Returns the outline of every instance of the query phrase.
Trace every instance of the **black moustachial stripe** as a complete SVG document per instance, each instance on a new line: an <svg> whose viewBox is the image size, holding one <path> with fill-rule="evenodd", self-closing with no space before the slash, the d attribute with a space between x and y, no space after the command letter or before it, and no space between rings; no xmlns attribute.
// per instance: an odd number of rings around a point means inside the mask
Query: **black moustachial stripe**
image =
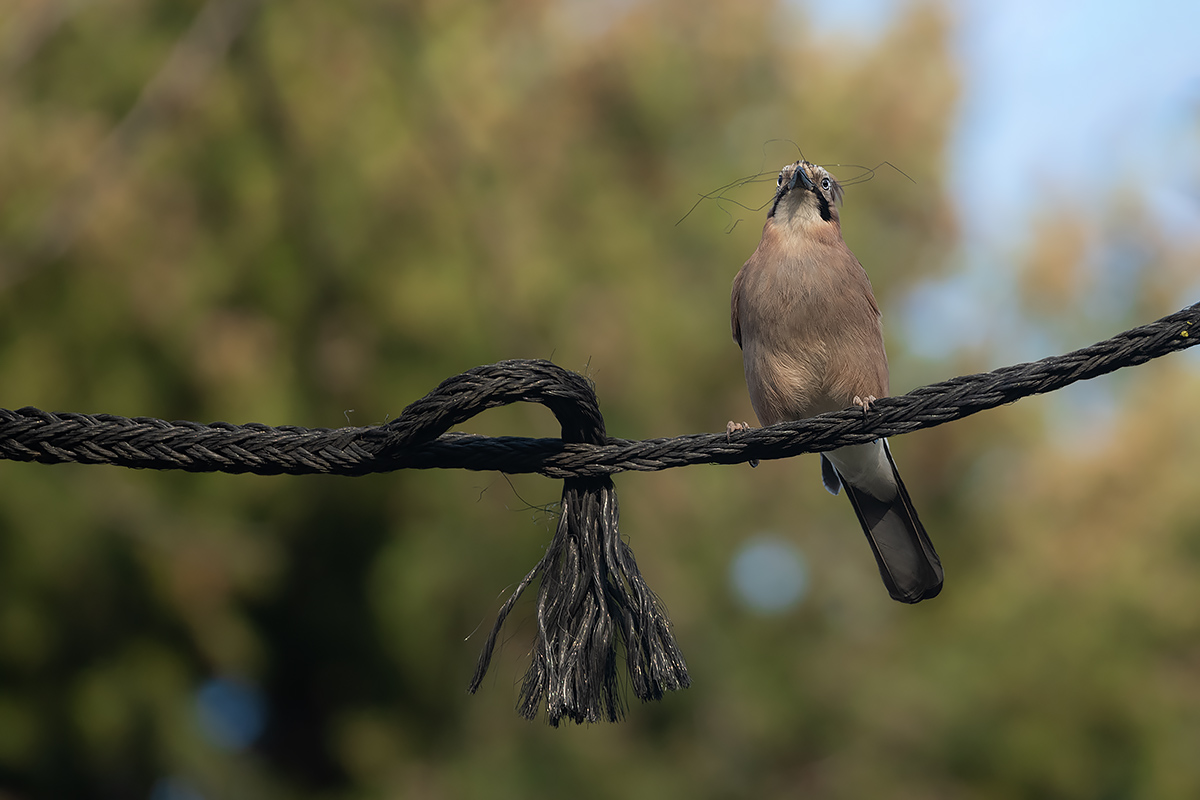
<svg viewBox="0 0 1200 800"><path fill-rule="evenodd" d="M832 213L830 203L822 193L814 188L813 193L817 200L821 219L827 222L832 220Z"/></svg>
<svg viewBox="0 0 1200 800"><path fill-rule="evenodd" d="M787 192L786 188L781 187L777 192L771 207L766 217L769 219L774 217L779 204L784 196Z"/></svg>
<svg viewBox="0 0 1200 800"><path fill-rule="evenodd" d="M819 213L822 220L831 221L833 217L830 203L817 186L810 189L796 186L796 181L794 177L789 184L780 186L774 198L770 209L767 214L768 219L773 218L783 197L791 191L810 191L817 200ZM796 170L804 168L797 165Z"/></svg>

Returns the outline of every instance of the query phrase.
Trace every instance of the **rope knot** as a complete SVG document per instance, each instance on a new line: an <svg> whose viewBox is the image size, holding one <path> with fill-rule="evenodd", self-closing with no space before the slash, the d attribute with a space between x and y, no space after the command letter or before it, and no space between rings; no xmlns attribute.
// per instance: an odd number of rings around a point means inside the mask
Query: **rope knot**
<svg viewBox="0 0 1200 800"><path fill-rule="evenodd" d="M617 642L623 645L634 694L643 701L662 698L664 692L689 686L690 680L667 615L641 575L630 547L619 535L617 493L610 477L565 478L559 522L544 556L522 580L500 610L484 646L468 691L477 691L487 671L502 624L528 586L540 576L536 602L537 632L530 665L522 684L518 709L527 718L535 717L544 701L551 726L565 717L576 722L616 721L624 712L617 685ZM552 410L561 425L563 442L599 445L608 441L593 386L586 378L543 360L510 360L471 369L446 380L385 427L380 453L385 459L438 438L453 426L487 409L519 401L538 402Z"/></svg>

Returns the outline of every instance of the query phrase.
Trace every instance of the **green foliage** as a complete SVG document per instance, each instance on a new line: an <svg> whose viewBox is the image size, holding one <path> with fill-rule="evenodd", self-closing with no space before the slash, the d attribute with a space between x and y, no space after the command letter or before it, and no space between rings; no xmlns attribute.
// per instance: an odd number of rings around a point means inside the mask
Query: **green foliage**
<svg viewBox="0 0 1200 800"><path fill-rule="evenodd" d="M549 730L512 712L532 623L520 606L479 696L464 693L492 613L548 541L559 484L539 478L438 472L343 479L184 475L0 463L0 790L17 796L148 797L156 779L180 775L208 797L868 797L1188 797L1196 794L1199 523L1182 466L1199 445L1174 398L1196 391L1195 377L1169 364L1141 368L1147 390L1124 400L1112 436L1082 453L1051 439L1038 401L893 443L946 565L947 587L938 600L909 609L888 601L847 506L820 490L815 460L618 477L624 527L647 577L671 610L695 687L630 713L622 725ZM792 4L511 0L501 2L124 2L23 4L8 13L12 54L0 64L0 405L329 427L383 422L452 373L509 357L545 357L594 377L611 434L632 438L721 430L728 419L752 419L728 322L728 283L754 245L777 167L803 155L818 162L896 163L916 184L886 170L848 192L844 228L887 310L908 286L946 267L956 236L942 166L956 89L944 15L919 4L873 45L814 41ZM795 540L807 553L814 588L805 603L782 617L757 617L733 601L725 576L737 543L765 529ZM223 751L195 726L195 689L211 675L239 675L264 689L269 726L250 752ZM495 434L555 436L549 413L521 406L488 412L466 429ZM918 369L946 375L985 364L913 365L893 336L895 391ZM229 51L190 34L212 12L232 19ZM728 191L676 224L699 195L762 169L763 181ZM1029 258L1031 286L1062 260Z"/></svg>

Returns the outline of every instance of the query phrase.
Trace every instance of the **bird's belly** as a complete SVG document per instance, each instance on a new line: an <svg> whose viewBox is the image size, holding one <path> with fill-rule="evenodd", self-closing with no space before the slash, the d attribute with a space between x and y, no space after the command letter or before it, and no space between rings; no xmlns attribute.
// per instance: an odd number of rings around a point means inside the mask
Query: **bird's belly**
<svg viewBox="0 0 1200 800"><path fill-rule="evenodd" d="M823 377L827 372L825 364L826 354L819 350L793 352L768 346L751 345L743 350L745 374L752 405L761 424L768 425L787 420L797 420L843 407L831 399Z"/></svg>

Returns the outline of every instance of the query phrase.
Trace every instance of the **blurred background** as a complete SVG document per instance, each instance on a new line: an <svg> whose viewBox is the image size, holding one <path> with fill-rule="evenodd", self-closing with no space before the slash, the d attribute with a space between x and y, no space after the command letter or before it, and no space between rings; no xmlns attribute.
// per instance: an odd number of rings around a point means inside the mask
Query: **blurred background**
<svg viewBox="0 0 1200 800"><path fill-rule="evenodd" d="M0 406L327 427L383 423L452 373L507 358L547 358L594 378L610 434L633 439L723 430L727 420L753 420L727 318L730 280L755 246L778 167L804 155L846 180L889 162L845 195L844 236L870 272L885 318L894 390L1077 348L1200 300L1200 68L1195 4L1004 3L589 0L291 0L9 0L0 22ZM942 596L911 608L889 601L848 503L821 490L817 458L617 476L624 534L672 616L695 683L655 705L632 704L622 724L550 728L513 712L532 634L532 594L515 610L481 693L464 692L495 610L548 543L562 484L537 477L458 472L401 473L354 479L198 475L0 462L0 798L259 798L1194 797L1200 794L1200 521L1197 350L894 441L893 450L946 568ZM495 435L556 436L552 415L533 405L488 411L465 429ZM764 170L763 181L717 189Z"/></svg>

